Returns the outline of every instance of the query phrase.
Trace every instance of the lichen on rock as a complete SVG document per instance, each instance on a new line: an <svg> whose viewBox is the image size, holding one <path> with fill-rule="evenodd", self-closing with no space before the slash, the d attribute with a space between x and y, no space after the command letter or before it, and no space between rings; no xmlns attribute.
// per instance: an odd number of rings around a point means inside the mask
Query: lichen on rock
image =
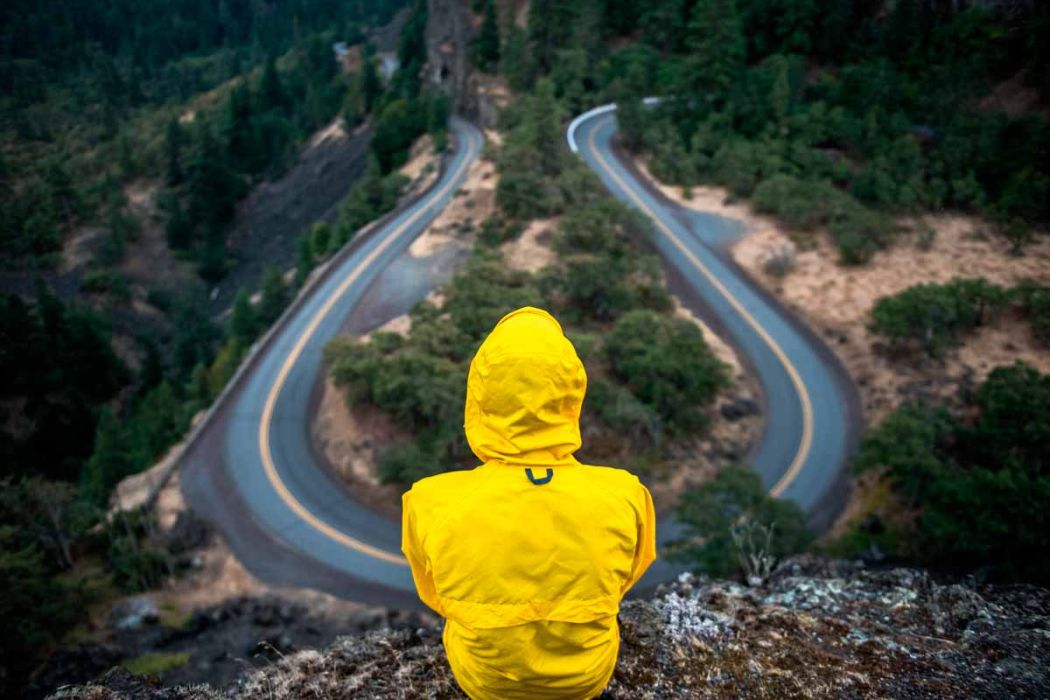
<svg viewBox="0 0 1050 700"><path fill-rule="evenodd" d="M765 582L754 587L688 575L658 589L652 598L626 601L621 610L621 654L615 675L603 699L842 697L1050 697L1050 591L1032 586L992 587L965 581L940 584L924 571L903 568L869 569L859 563L827 560L805 554L782 563ZM424 628L383 630L342 638L324 651L306 651L286 656L270 666L244 676L222 691L202 686L164 688L115 670L92 685L59 690L54 698L181 698L463 698L448 668L437 628Z"/></svg>

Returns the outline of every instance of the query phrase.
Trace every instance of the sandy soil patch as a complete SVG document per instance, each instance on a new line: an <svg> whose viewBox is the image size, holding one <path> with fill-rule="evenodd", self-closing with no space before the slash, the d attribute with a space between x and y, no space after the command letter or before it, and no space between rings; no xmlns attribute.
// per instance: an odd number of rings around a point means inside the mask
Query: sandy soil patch
<svg viewBox="0 0 1050 700"><path fill-rule="evenodd" d="M165 226L157 207L157 196L161 188L160 181L136 180L125 187L128 211L139 221L140 231L137 239L128 242L126 253L119 270L132 281L145 286L159 286L173 290L183 287L186 281L197 278L191 263L179 261L168 246Z"/></svg>
<svg viewBox="0 0 1050 700"><path fill-rule="evenodd" d="M860 388L866 422L874 425L911 395L914 387L938 385L937 395L952 391L961 380L981 381L992 368L1021 359L1050 372L1050 353L1035 340L1025 322L1009 312L1002 314L991 323L964 338L964 345L949 351L941 362L918 357L893 359L881 351L885 343L867 330L871 309L879 299L923 282L943 283L957 277L983 277L1002 286L1012 286L1026 277L1050 284L1050 239L1043 235L1020 258L1009 256L1007 242L983 232L982 223L972 218L952 215L926 217L926 223L937 232L932 248L923 251L914 244L915 236L906 231L892 248L879 252L867 266L843 267L837 263L837 252L826 236L816 235L812 249L798 252L794 270L783 278L770 277L761 269L771 251L792 244L788 235L774 226L761 227L744 238L733 249L733 257L759 281L773 291L827 340L835 352L841 357Z"/></svg>
<svg viewBox="0 0 1050 700"><path fill-rule="evenodd" d="M61 253L61 260L59 266L59 271L64 273L84 267L93 261L97 250L106 234L105 230L95 227L79 227L64 241Z"/></svg>
<svg viewBox="0 0 1050 700"><path fill-rule="evenodd" d="M651 174L646 156L635 157L634 164L643 176L666 197L684 207L698 211L741 220L749 230L768 227L776 227L776 223L766 217L755 214L747 205L732 197L725 188L706 186L682 187L661 182Z"/></svg>
<svg viewBox="0 0 1050 700"><path fill-rule="evenodd" d="M167 581L161 588L148 592L163 610L172 610L184 615L243 596L274 596L308 605L316 614L343 618L378 609L311 590L268 585L254 576L241 565L220 536L214 534L207 544L195 552L193 569L186 575ZM175 446L156 464L148 470L123 480L114 492L112 506L123 509L137 508L145 504L147 497L182 448L180 444ZM161 533L167 533L186 509L177 471L160 490L153 509Z"/></svg>
<svg viewBox="0 0 1050 700"><path fill-rule="evenodd" d="M430 134L426 134L416 140L410 151L408 160L398 171L411 180L410 191L421 191L427 187L436 180L438 172L438 156L434 151L433 141Z"/></svg>
<svg viewBox="0 0 1050 700"><path fill-rule="evenodd" d="M504 260L508 266L514 269L534 273L555 262L557 258L556 254L551 248L551 243L560 221L560 217L545 219L539 219L531 221L528 226L517 238L502 244L501 249Z"/></svg>
<svg viewBox="0 0 1050 700"><path fill-rule="evenodd" d="M494 163L479 158L471 166L463 183L453 196L451 201L423 233L413 241L409 249L411 255L421 257L432 255L436 250L473 233L481 222L493 215L496 209L495 198L495 191L498 180Z"/></svg>
<svg viewBox="0 0 1050 700"><path fill-rule="evenodd" d="M326 126L313 134L307 144L307 150L329 145L332 141L345 141L348 137L342 117L337 117Z"/></svg>
<svg viewBox="0 0 1050 700"><path fill-rule="evenodd" d="M702 439L691 440L671 448L672 453L666 461L670 468L665 477L649 486L657 506L663 512L677 505L680 494L703 483L713 477L722 466L742 460L759 435L764 420L758 408L761 404L757 382L744 368L735 350L702 321L693 314L674 296L675 316L690 321L699 327L711 351L730 368L731 385L719 392L713 404L710 426ZM730 419L722 411L722 407L736 404L741 401L748 402L757 408L756 412Z"/></svg>
<svg viewBox="0 0 1050 700"><path fill-rule="evenodd" d="M943 283L957 277L981 277L1008 287L1027 277L1050 285L1050 236L1039 235L1021 258L1009 255L1009 244L988 231L988 226L977 218L958 215L930 215L919 221L901 220L904 230L893 247L877 253L870 263L856 267L840 266L837 253L828 236L819 231L806 237L805 249L771 218L755 214L743 203L726 204L728 193L723 188L692 187L692 198L685 197L681 188L652 181L667 197L685 207L742 220L748 232L731 250L732 258L804 319L836 351L859 386L866 424L875 424L916 392L944 396L954 393L960 381L981 381L992 368L1022 359L1045 372L1050 371L1050 353L1033 338L1024 320L1005 312L988 325L965 337L963 345L948 352L941 362L920 358L891 358L881 351L885 344L866 329L876 300L923 282ZM771 254L785 247L796 250L795 269L783 278L768 275L763 267ZM932 246L926 251L916 245L916 230L922 222L936 232ZM638 167L648 176L643 162Z"/></svg>
<svg viewBox="0 0 1050 700"><path fill-rule="evenodd" d="M378 458L383 449L410 438L409 434L397 425L390 415L369 405L348 406L343 390L336 387L330 379L325 379L321 401L311 428L313 439L340 480L351 488L358 499L391 516L400 517L401 487L396 484L381 484L377 470Z"/></svg>

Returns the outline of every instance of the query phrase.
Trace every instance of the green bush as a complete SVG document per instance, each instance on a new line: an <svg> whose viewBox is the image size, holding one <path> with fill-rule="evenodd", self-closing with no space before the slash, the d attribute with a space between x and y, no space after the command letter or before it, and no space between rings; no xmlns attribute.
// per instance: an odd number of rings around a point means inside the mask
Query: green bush
<svg viewBox="0 0 1050 700"><path fill-rule="evenodd" d="M1027 318L1033 333L1042 343L1050 345L1050 287L1038 284L1029 280L1022 283L1015 288L1014 292L1020 299L1023 312Z"/></svg>
<svg viewBox="0 0 1050 700"><path fill-rule="evenodd" d="M770 533L768 548L763 547L763 553L777 560L804 549L812 539L806 529L804 515L795 502L773 499L763 490L759 476L745 466L729 466L724 468L710 481L683 494L676 514L685 531L683 540L671 547L674 558L694 565L700 571L716 577L722 577L741 572L740 550L733 537L733 529L754 523Z"/></svg>
<svg viewBox="0 0 1050 700"><path fill-rule="evenodd" d="M994 369L972 397L953 416L944 410L908 404L895 411L864 437L856 462L858 470L885 469L891 485L905 507L916 515L895 538L882 542L899 548L891 555L917 557L929 563L957 570L977 570L995 579L1046 583L1050 578L1050 568L1042 554L1046 546L1045 536L1050 524L1045 505L1050 486L1050 377L1022 363Z"/></svg>
<svg viewBox="0 0 1050 700"><path fill-rule="evenodd" d="M761 182L755 189L752 198L753 203L758 211L776 216L791 228L803 231L811 229L825 222L828 218L830 201L839 196L838 192L824 183L808 182L789 175L778 174Z"/></svg>
<svg viewBox="0 0 1050 700"><path fill-rule="evenodd" d="M944 285L930 283L913 286L895 295L878 299L872 311L871 330L887 337L897 343L918 343L929 356L938 356L947 347L958 343L960 334L986 322L987 315L1002 306L1007 300L1006 290L977 277L977 279L957 279Z"/></svg>
<svg viewBox="0 0 1050 700"><path fill-rule="evenodd" d="M622 316L607 336L604 347L613 374L643 403L658 415L671 433L692 433L707 425L706 409L713 401L719 389L728 383L727 367L710 352L700 330L693 324L683 319L663 317L651 311L635 310Z"/></svg>
<svg viewBox="0 0 1050 700"><path fill-rule="evenodd" d="M405 484L411 484L421 479L446 471L450 466L445 450L433 448L432 441L422 436L411 442L391 446L382 452L378 461L378 469L380 480L384 483L399 482Z"/></svg>
<svg viewBox="0 0 1050 700"><path fill-rule="evenodd" d="M589 383L584 410L593 411L603 423L618 434L637 444L657 444L665 432L662 419L654 411L644 404L627 387L599 378Z"/></svg>

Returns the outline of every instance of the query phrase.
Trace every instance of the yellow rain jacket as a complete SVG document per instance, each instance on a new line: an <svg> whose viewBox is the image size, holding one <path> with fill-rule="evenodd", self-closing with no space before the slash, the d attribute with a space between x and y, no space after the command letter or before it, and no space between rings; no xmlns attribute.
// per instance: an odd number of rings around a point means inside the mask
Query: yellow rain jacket
<svg viewBox="0 0 1050 700"><path fill-rule="evenodd" d="M505 315L479 349L469 369L464 427L471 449L484 464L472 470L446 473L418 481L403 499L403 547L421 600L446 619L443 639L450 665L462 689L474 700L594 698L612 678L619 646L617 615L622 597L646 570L655 557L655 519L650 494L634 475L619 469L578 464L572 454L582 445L578 421L586 387L585 369L557 321L545 311L526 307Z"/></svg>

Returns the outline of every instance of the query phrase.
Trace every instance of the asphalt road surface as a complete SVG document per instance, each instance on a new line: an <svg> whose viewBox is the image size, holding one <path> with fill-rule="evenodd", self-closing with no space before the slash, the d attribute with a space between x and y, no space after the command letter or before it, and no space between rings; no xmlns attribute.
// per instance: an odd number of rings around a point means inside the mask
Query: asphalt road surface
<svg viewBox="0 0 1050 700"><path fill-rule="evenodd" d="M687 307L710 322L738 351L761 385L765 418L763 432L745 461L761 476L771 495L796 501L808 515L811 526L819 530L828 526L841 509L847 494L846 465L855 446L860 417L856 388L845 369L823 342L734 263L726 251L738 231L723 218L687 210L666 199L644 179L615 145L615 107L610 105L593 109L572 122L568 134L570 148L581 156L614 196L650 219L655 230L650 242L668 271L672 286ZM660 521L659 536L662 541L674 538L679 528L668 516ZM665 578L669 574L666 564L652 571L653 579Z"/></svg>
<svg viewBox="0 0 1050 700"><path fill-rule="evenodd" d="M189 506L218 527L238 559L256 576L271 583L311 587L349 598L388 605L419 605L407 565L400 552L400 525L362 504L326 470L311 445L309 424L315 381L322 368L324 345L335 336L378 274L398 257L452 199L483 147L483 137L475 127L460 120L452 120L453 149L436 184L420 198L386 218L340 253L317 283L282 318L224 397L184 455L180 483Z"/></svg>
<svg viewBox="0 0 1050 700"><path fill-rule="evenodd" d="M371 284L450 201L482 147L483 137L471 124L453 120L454 148L437 183L418 199L383 220L337 256L320 279L284 315L222 397L183 455L181 485L188 504L219 528L235 555L255 576L274 584L310 587L348 598L385 605L418 607L409 570L400 553L400 526L361 503L327 471L311 446L309 423L324 345L337 334ZM653 219L657 232L652 242L668 268L672 284L687 305L711 321L740 350L763 387L766 428L748 460L776 495L800 502L818 527L834 516L845 497L844 466L855 439L858 415L855 391L844 370L823 343L732 264L719 247L734 234L728 221L678 209L654 192L616 155L612 140L616 124L608 109L577 118L571 131L582 155L615 195ZM675 573L667 562L658 562L642 583L654 583ZM661 540L667 540L677 529L672 519L661 520Z"/></svg>

